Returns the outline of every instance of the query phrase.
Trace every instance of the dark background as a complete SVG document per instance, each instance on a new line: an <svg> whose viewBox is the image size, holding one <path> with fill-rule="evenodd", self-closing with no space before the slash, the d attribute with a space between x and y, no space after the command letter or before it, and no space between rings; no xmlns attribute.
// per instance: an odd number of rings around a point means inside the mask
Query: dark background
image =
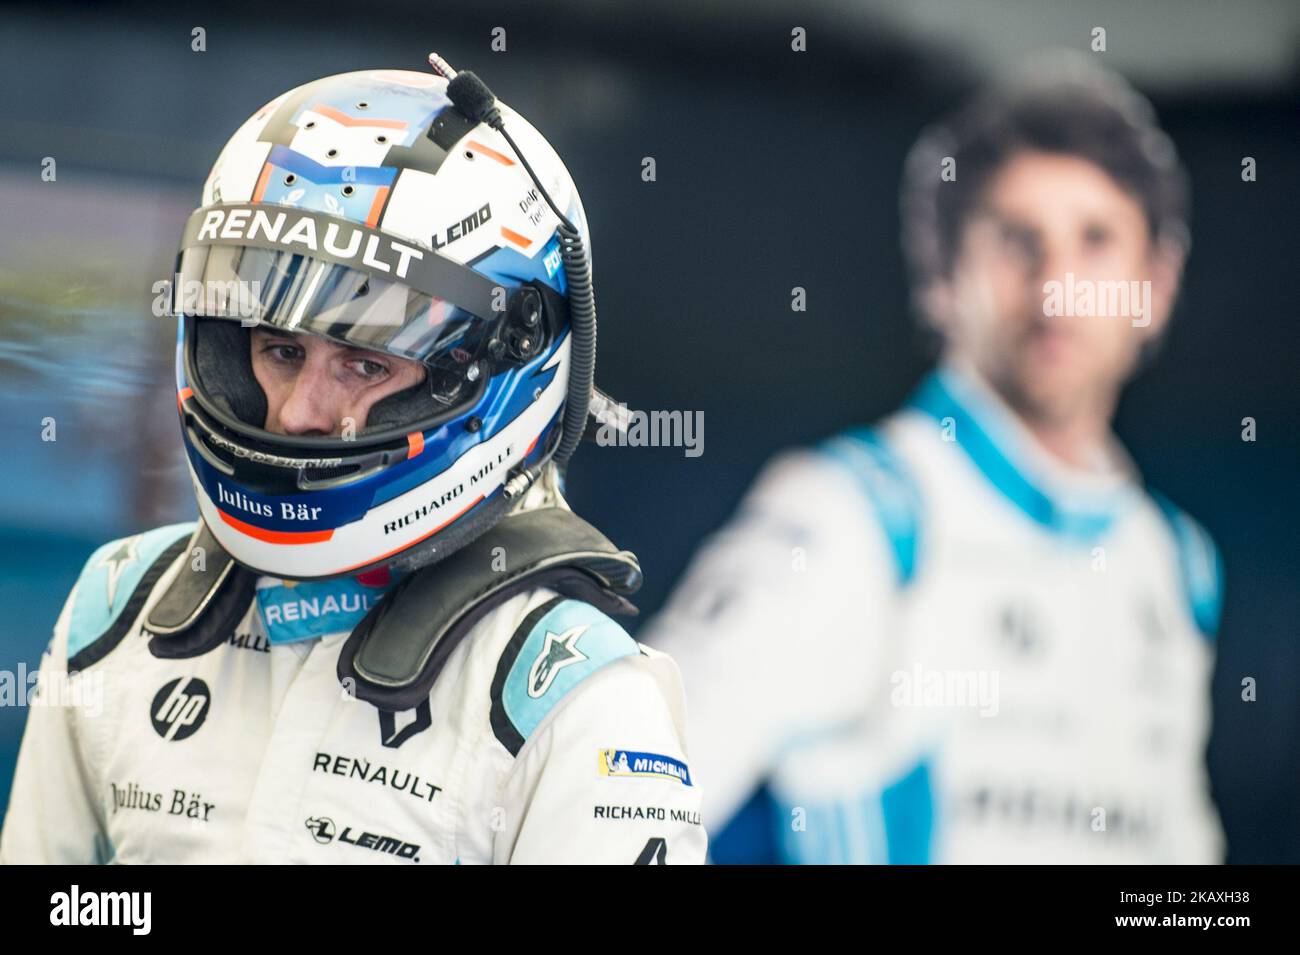
<svg viewBox="0 0 1300 955"><path fill-rule="evenodd" d="M1108 52L1094 54L1150 94L1193 179L1193 246L1180 307L1162 355L1128 390L1117 428L1150 482L1200 519L1219 541L1229 585L1216 676L1211 772L1234 862L1300 862L1300 598L1295 491L1300 468L1296 275L1300 190L1297 126L1300 6L1283 2L1201 3L859 2L574 3L223 3L207 9L129 3L9 5L0 17L0 479L0 670L34 665L80 564L105 539L194 515L175 427L170 365L171 327L149 315L150 283L169 274L181 225L225 139L266 100L314 77L364 68L422 69L429 49L478 74L552 140L580 187L591 223L600 314L599 384L633 408L704 411L704 456L686 459L680 449L586 447L570 471L573 506L642 559L648 580L639 604L657 609L700 537L724 521L762 460L776 450L888 412L928 366L927 349L910 316L898 239L897 188L902 160L921 127L994 72L1045 46L1088 50L1091 27L1106 27ZM0 707L0 805L4 804L25 710ZM808 28L808 53L790 52L791 27ZM1240 702L1241 679L1258 680L1258 702ZM1258 160L1258 182L1241 182L1242 157ZM792 287L807 289L808 312L790 311ZM39 440L44 416L58 420L58 442ZM57 158L57 182L40 181L40 160ZM207 52L190 51L190 30L205 28ZM494 26L506 28L507 52L490 51ZM644 156L656 158L657 182L640 180ZM1245 416L1257 419L1258 441L1240 440Z"/></svg>

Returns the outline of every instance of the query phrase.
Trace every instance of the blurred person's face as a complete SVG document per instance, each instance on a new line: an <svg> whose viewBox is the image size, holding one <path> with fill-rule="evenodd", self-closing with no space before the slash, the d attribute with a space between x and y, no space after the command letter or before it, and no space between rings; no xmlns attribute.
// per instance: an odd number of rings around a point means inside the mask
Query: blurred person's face
<svg viewBox="0 0 1300 955"><path fill-rule="evenodd" d="M1012 156L991 178L961 233L951 278L936 289L933 310L950 351L969 362L1020 413L1040 422L1062 422L1088 411L1109 413L1120 388L1134 368L1142 344L1160 333L1171 310L1181 267L1181 255L1153 242L1142 206L1098 165L1072 155L1025 151ZM1080 294L1090 284L1094 291L1092 315ZM1127 304L1119 296L1115 282L1126 282ZM1103 313L1118 306L1126 309L1123 314Z"/></svg>
<svg viewBox="0 0 1300 955"><path fill-rule="evenodd" d="M250 334L252 366L255 378L267 397L266 430L277 434L311 436L341 436L349 418L356 433L364 429L370 410L377 401L422 381L427 371L422 364L375 351L350 347L313 335L289 333L258 327Z"/></svg>

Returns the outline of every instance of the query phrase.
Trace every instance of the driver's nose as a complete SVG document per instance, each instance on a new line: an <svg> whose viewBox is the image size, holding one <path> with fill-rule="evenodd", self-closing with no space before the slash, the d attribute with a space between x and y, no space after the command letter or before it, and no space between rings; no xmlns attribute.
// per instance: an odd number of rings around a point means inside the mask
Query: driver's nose
<svg viewBox="0 0 1300 955"><path fill-rule="evenodd" d="M339 436L342 432L344 395L340 394L342 387L329 372L326 361L312 360L317 357L309 354L297 376L289 393L279 411L279 422L284 434L300 436Z"/></svg>

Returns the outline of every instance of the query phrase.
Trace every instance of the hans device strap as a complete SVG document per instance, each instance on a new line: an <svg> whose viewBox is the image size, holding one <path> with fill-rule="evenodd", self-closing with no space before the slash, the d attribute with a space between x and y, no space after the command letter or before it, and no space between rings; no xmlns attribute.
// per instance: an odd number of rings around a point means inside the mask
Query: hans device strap
<svg viewBox="0 0 1300 955"><path fill-rule="evenodd" d="M153 636L149 648L155 657L173 659L194 657L208 652L228 639L232 628L246 610L254 595L257 575L237 564L221 547L201 519L185 551L190 555L201 556L201 560L190 559L179 571L147 616L144 627Z"/></svg>
<svg viewBox="0 0 1300 955"><path fill-rule="evenodd" d="M336 670L343 686L351 688L357 697L385 710L411 710L427 697L441 669L464 636L488 612L519 593L541 586L590 604L607 614L634 615L637 609L624 597L638 590L643 576L634 554L620 550L590 524L564 508L545 508L513 514L453 555L406 578L368 613L343 645Z"/></svg>
<svg viewBox="0 0 1300 955"><path fill-rule="evenodd" d="M368 612L343 645L337 665L339 680L359 698L389 711L412 709L427 697L446 660L471 628L493 609L519 593L543 586L612 615L634 615L637 609L625 598L640 588L642 573L635 554L619 549L583 519L563 508L542 508L506 516L490 530L442 560L411 573ZM150 651L159 658L177 659L201 656L223 644L253 598L257 574L234 563L201 520L185 551L191 555L200 547L205 560L183 566L146 618L145 629L151 634Z"/></svg>

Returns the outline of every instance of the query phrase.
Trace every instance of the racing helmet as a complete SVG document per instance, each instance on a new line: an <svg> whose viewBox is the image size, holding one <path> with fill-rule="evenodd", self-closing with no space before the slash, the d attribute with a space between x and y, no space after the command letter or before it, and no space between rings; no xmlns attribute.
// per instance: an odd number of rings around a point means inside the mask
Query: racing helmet
<svg viewBox="0 0 1300 955"><path fill-rule="evenodd" d="M385 565L420 566L442 558L495 524L550 460L562 464L581 438L591 391L595 327L584 211L570 175L546 140L469 73L458 74L433 54L435 73L392 70L356 71L309 82L274 99L243 124L222 150L182 235L175 286L177 399L183 438L201 518L221 546L241 565L260 573L298 580L357 574ZM342 421L339 436L274 434L266 429L267 399L252 373L250 334L255 327L310 335L419 362L426 368L422 382L377 401L360 428Z"/></svg>

